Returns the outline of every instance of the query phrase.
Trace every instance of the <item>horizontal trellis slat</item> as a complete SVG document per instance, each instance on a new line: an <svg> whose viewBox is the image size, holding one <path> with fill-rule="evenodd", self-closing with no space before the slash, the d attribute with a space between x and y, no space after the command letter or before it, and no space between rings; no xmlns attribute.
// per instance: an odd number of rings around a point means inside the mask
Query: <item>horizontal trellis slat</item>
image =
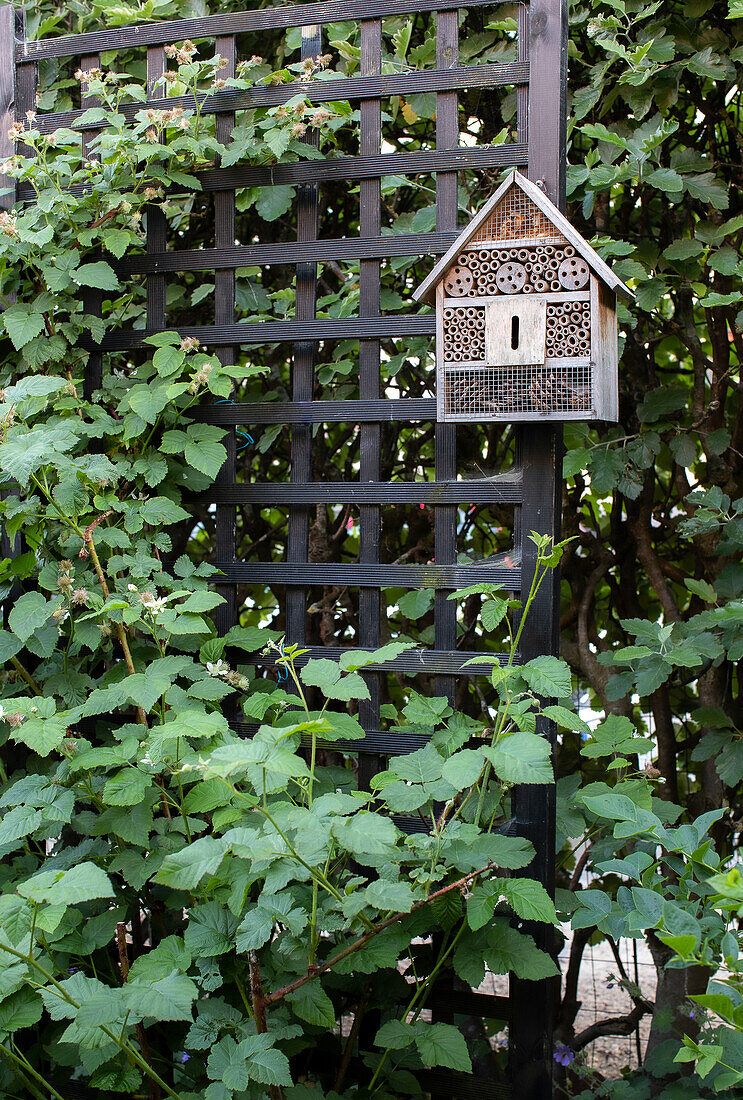
<svg viewBox="0 0 743 1100"><path fill-rule="evenodd" d="M443 504L504 503L520 503L522 499L521 479L518 474L505 474L491 478L445 482L344 482L265 484L219 484L206 492L189 498L189 503L239 504L244 503L262 504L267 507L280 507L292 504L329 503L390 504L421 503Z"/></svg>
<svg viewBox="0 0 743 1100"><path fill-rule="evenodd" d="M312 585L340 585L352 587L374 587L381 588L402 587L414 589L454 589L484 582L505 585L511 592L520 588L520 568L516 565L506 565L502 557L498 562L484 561L479 565L466 566L403 564L324 564L237 562L215 562L216 567L224 574L225 581L232 583L305 586Z"/></svg>
<svg viewBox="0 0 743 1100"><path fill-rule="evenodd" d="M506 997L463 990L448 989L436 991L435 987L433 992L428 998L427 1004L432 1008L436 1007L463 1015L481 1016L487 1019L504 1020L510 1020L510 1000Z"/></svg>
<svg viewBox="0 0 743 1100"><path fill-rule="evenodd" d="M281 186L312 182L374 178L392 175L418 175L448 170L482 169L494 167L518 167L527 164L527 146L522 143L506 143L501 145L465 147L455 149L386 154L378 156L349 156L329 157L322 161L306 161L286 162L269 167L240 165L224 168L216 168L194 173L194 179L204 192L230 190L250 186ZM20 199L32 199L35 192L27 185L20 185L17 192ZM87 190L86 186L76 185L70 188L70 194L79 195ZM184 190L180 187L171 190Z"/></svg>
<svg viewBox="0 0 743 1100"><path fill-rule="evenodd" d="M319 341L343 339L390 338L422 335L433 336L435 331L435 319L432 313L416 315L398 314L366 319L355 318L340 320L286 321L190 327L174 326L183 337L195 337L205 346L261 344L278 343L284 341ZM142 346L146 337L157 334L161 329L143 330L114 330L105 336L100 346L104 351L127 350Z"/></svg>
<svg viewBox="0 0 743 1100"><path fill-rule="evenodd" d="M513 1100L513 1093L510 1086L485 1078L440 1070L434 1071L417 1071L416 1078L425 1091L440 1097L454 1097L458 1100Z"/></svg>
<svg viewBox="0 0 743 1100"><path fill-rule="evenodd" d="M355 754L405 755L424 747L430 739L429 734L411 732L403 733L391 730L367 729L364 738L351 740L335 739L331 742L318 737L317 746ZM259 728L257 723L250 723L232 719L230 725L232 730L240 736L253 736Z"/></svg>
<svg viewBox="0 0 743 1100"><path fill-rule="evenodd" d="M427 12L484 7L483 0L404 0L366 0L362 3L327 0L323 2L286 6L274 6L256 11L246 11L196 18L128 26L17 44L16 61L25 62L54 57L65 57L95 53L111 49L121 50L149 45L162 45L183 40L245 33L267 29L285 29L298 26L348 20L370 19L414 12ZM489 4L511 3L511 0L488 0Z"/></svg>
<svg viewBox="0 0 743 1100"><path fill-rule="evenodd" d="M321 103L427 93L445 90L528 84L529 67L527 62L514 62L418 71L370 77L356 77L327 80L298 81L281 87L255 87L245 91L219 91L200 100L202 114L279 106L300 95L312 103ZM119 108L120 114L130 119L145 109L162 110L194 108L194 99L187 97L149 98L146 103L123 104ZM68 112L52 112L38 117L34 123L41 132L47 133L62 127L73 127L86 112L77 110ZM87 131L102 128L106 122L85 123Z"/></svg>
<svg viewBox="0 0 743 1100"><path fill-rule="evenodd" d="M409 674L447 674L478 675L489 674L493 666L478 659L483 657L482 651L456 651L450 652L415 648L407 650L392 660L380 665L371 664L364 667L370 670L382 669L396 673ZM298 668L311 659L329 658L336 660L349 653L357 653L361 651L354 647L332 646L308 646L303 649L302 656L295 657L294 663ZM248 659L246 663L253 663L272 668L276 663L276 657L255 655L252 660ZM488 658L497 659L499 664L508 662L508 653L487 653ZM520 664L520 658L516 657L513 663ZM478 663L466 664L470 661Z"/></svg>
<svg viewBox="0 0 743 1100"><path fill-rule="evenodd" d="M457 238L456 232L441 233L403 234L372 238L347 238L306 242L291 242L263 245L245 245L222 249L202 249L144 253L126 258L115 265L118 273L124 275L158 272L199 271L302 262L342 261L399 256L439 255L446 251Z"/></svg>
<svg viewBox="0 0 743 1100"><path fill-rule="evenodd" d="M194 417L202 422L221 425L267 424L355 423L434 420L436 416L436 398L400 399L338 400L303 402L284 402L224 403L201 407L194 410Z"/></svg>
<svg viewBox="0 0 743 1100"><path fill-rule="evenodd" d="M499 145L461 147L445 150L423 150L412 153L389 153L376 156L354 156L330 157L322 161L283 163L271 168L240 166L205 171L196 175L205 191L226 187L280 185L312 181L324 182L332 180L374 178L392 175L415 175L440 171L524 166L527 162L527 146L523 143L506 143Z"/></svg>

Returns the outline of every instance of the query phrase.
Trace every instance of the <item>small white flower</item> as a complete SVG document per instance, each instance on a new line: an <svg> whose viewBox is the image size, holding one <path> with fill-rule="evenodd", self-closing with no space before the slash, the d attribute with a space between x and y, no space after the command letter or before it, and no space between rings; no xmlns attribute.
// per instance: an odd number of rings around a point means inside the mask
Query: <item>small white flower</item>
<svg viewBox="0 0 743 1100"><path fill-rule="evenodd" d="M229 664L221 659L219 659L215 662L206 662L206 669L209 676L220 678L226 675L230 672Z"/></svg>
<svg viewBox="0 0 743 1100"><path fill-rule="evenodd" d="M130 582L127 586L127 590L131 592L135 592L138 591L137 586L131 583Z"/></svg>

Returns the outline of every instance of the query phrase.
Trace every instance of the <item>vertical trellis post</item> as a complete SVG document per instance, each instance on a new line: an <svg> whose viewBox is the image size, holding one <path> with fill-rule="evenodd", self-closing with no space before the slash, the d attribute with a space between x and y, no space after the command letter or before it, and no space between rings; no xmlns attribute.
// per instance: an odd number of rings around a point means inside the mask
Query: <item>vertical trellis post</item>
<svg viewBox="0 0 743 1100"><path fill-rule="evenodd" d="M86 364L84 378L84 395L86 399L90 400L95 390L101 386L102 380L103 358L101 351L92 349ZM83 295L83 308L85 313L91 316L99 316L102 308L102 292L95 288L85 288ZM81 60L80 71L86 73L99 67L100 59L98 54L85 56ZM82 140L82 146L83 156L90 156L90 144L97 134L97 130L83 131ZM88 108L98 105L98 98L85 94L85 84L81 98L81 107Z"/></svg>
<svg viewBox="0 0 743 1100"><path fill-rule="evenodd" d="M456 92L438 92L436 102L436 149L449 149L459 146L458 96ZM437 566L453 564L456 560L457 507L440 505L435 507L435 559ZM456 172L436 174L436 226L438 231L457 229L458 203L458 176ZM458 10L437 12L437 67L443 69L456 67L458 57ZM450 593L445 589L437 589L435 596L435 645L438 650L451 651L456 650L456 603L447 599ZM456 444L456 426L452 424L437 424L435 430L435 475L438 482L457 477ZM437 676L435 683L436 693L453 699L455 686L454 676Z"/></svg>
<svg viewBox="0 0 743 1100"><path fill-rule="evenodd" d="M533 181L542 181L547 193L559 207L565 204L565 148L567 76L567 0L531 0L527 47L530 66L528 121L528 174ZM519 518L523 594L528 593L534 573L536 553L529 536L532 530L559 539L561 518L562 458L562 430L560 425L524 425L517 436L517 456L523 479L523 498ZM554 985L550 980L536 983L511 979L512 1024L508 1040L513 1092L521 1100L540 1100L551 1095ZM537 853L528 871L551 891L554 887L555 855L555 786L523 786L515 789L511 805L519 833L530 840ZM544 581L522 637L521 653L524 660L559 651L559 575L553 571ZM534 922L527 929L544 951L553 952L553 928ZM537 730L554 741L554 724L540 720Z"/></svg>
<svg viewBox="0 0 743 1100"><path fill-rule="evenodd" d="M315 343L308 341L294 342L291 388L293 402L310 402L313 395L315 367ZM297 240L310 241L317 238L319 211L319 192L317 183L302 183L297 189ZM296 287L295 320L308 321L315 317L317 289L317 263L301 262L296 265ZM312 425L295 423L292 427L291 448L291 481L310 482L312 474ZM309 507L291 508L288 519L287 563L304 563L308 561L310 520ZM288 585L286 593L286 633L291 643L304 643L306 627L306 589ZM306 25L301 28L301 60L315 58L321 53L322 29L320 25Z"/></svg>
<svg viewBox="0 0 743 1100"><path fill-rule="evenodd" d="M8 132L15 121L15 108L16 88L14 55L15 33L15 12L12 4L4 4L0 9L0 160L4 161L14 153L14 143ZM0 173L0 189L8 193L0 195L0 210L9 210L15 203L15 182L12 177ZM15 553L16 539L10 539L4 527L0 533L0 555L5 558L10 557ZM8 291L6 286L3 290L3 296L8 305ZM3 488L3 497L10 490Z"/></svg>
<svg viewBox="0 0 743 1100"><path fill-rule="evenodd" d="M235 245L236 219L235 190L216 191L214 198L215 248L228 249ZM215 535L217 558L222 561L234 560L236 553L236 505L229 503L216 505ZM235 323L236 279L234 269L215 270L215 325L231 325ZM219 585L219 593L227 601L217 609L217 625L220 633L226 633L237 620L239 614L235 584ZM236 433L233 426L224 441L227 451L227 458L217 477L217 484L233 484L236 479ZM234 77L236 65L236 43L234 35L216 38L214 53L227 61L223 75L228 78ZM219 112L215 117L216 139L224 145L229 144L231 132L235 124L235 112ZM216 350L223 365L234 365L236 360L234 345Z"/></svg>
<svg viewBox="0 0 743 1100"><path fill-rule="evenodd" d="M359 641L362 646L375 650L380 642L381 589L366 588L359 591ZM361 340L359 348L359 395L362 400L374 400L380 398L380 340ZM378 237L381 233L381 178L374 177L360 182L360 208L359 229L361 237ZM378 564L380 559L381 511L378 505L360 506L360 563ZM381 423L368 423L360 427L360 481L380 481ZM375 98L361 103L360 155L377 157L381 151L381 99ZM360 316L380 316L380 264L378 259L360 261ZM381 74L381 20L361 22L361 72L364 76ZM360 719L366 729L376 729L380 723L380 674L371 673L365 677L371 698L360 702ZM359 784L368 789L370 779L381 768L381 757L367 753L359 762Z"/></svg>
<svg viewBox="0 0 743 1100"><path fill-rule="evenodd" d="M4 161L13 154L14 144L9 131L15 120L15 98L16 94L14 53L15 37L15 12L12 4L4 4L0 9L0 160ZM15 183L12 177L0 173L0 190L9 192L0 196L0 209L9 210L15 202Z"/></svg>

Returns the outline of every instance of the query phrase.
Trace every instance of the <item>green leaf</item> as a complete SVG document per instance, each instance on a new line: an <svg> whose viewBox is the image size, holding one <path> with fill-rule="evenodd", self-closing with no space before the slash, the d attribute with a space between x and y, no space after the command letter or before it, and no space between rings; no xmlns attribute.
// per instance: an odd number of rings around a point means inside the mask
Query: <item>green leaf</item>
<svg viewBox="0 0 743 1100"><path fill-rule="evenodd" d="M528 878L503 878L490 880L489 884L494 891L498 891L505 899L517 915L525 920L533 920L548 923L558 923L554 905L544 886L538 881Z"/></svg>
<svg viewBox="0 0 743 1100"><path fill-rule="evenodd" d="M234 1038L228 1036L220 1040L212 1049L207 1062L207 1072L209 1077L223 1083L227 1089L242 1091L246 1089L249 1080L245 1055Z"/></svg>
<svg viewBox="0 0 743 1100"><path fill-rule="evenodd" d="M269 187L260 187L255 203L255 207L259 215L263 220L271 222L285 214L291 207L294 200L295 190L294 186L280 185ZM276 138L277 142L281 139Z"/></svg>
<svg viewBox="0 0 743 1100"><path fill-rule="evenodd" d="M550 746L548 741L539 735L525 732L517 732L499 740L494 747L484 748L484 754L491 762L498 778L509 783L520 783L537 784L553 782L553 773L550 756Z"/></svg>
<svg viewBox="0 0 743 1100"><path fill-rule="evenodd" d="M354 649L342 654L339 660L339 667L346 672L352 672L370 666L381 666L393 661L404 652L414 647L414 643L402 642L391 642L373 651L358 650Z"/></svg>
<svg viewBox="0 0 743 1100"><path fill-rule="evenodd" d="M559 971L554 961L547 953L536 947L533 938L514 929L499 923L494 930L485 954L487 964L492 973L503 974L512 971L520 978L534 981L557 975Z"/></svg>
<svg viewBox="0 0 743 1100"><path fill-rule="evenodd" d="M505 900L521 919L557 923L557 918L554 905L547 892L540 882L528 878L495 878L481 884L474 888L467 902L467 917L470 928L477 930L485 925L491 920L495 907L501 900Z"/></svg>
<svg viewBox="0 0 743 1100"><path fill-rule="evenodd" d="M210 478L215 478L227 458L227 451L222 444L211 439L202 437L198 439L190 438L185 447L184 454L187 463L200 472ZM223 434L220 430L219 437Z"/></svg>
<svg viewBox="0 0 743 1100"><path fill-rule="evenodd" d="M668 288L665 279L659 278L652 278L646 280L638 285L635 292L636 301L639 307L646 312L650 312L656 308L666 293Z"/></svg>
<svg viewBox="0 0 743 1100"><path fill-rule="evenodd" d="M189 911L189 921L184 937L186 945L194 957L204 956L211 957L224 954L233 949L238 921L228 909L214 901L195 906Z"/></svg>
<svg viewBox="0 0 743 1100"><path fill-rule="evenodd" d="M683 407L686 403L687 391L679 386L668 386L653 390L646 394L637 411L639 419L646 423L654 422Z"/></svg>
<svg viewBox="0 0 743 1100"><path fill-rule="evenodd" d="M256 950L263 946L270 938L275 921L273 915L259 905L251 906L238 927L235 948L238 953L245 953L252 950Z"/></svg>
<svg viewBox="0 0 743 1100"><path fill-rule="evenodd" d="M144 338L142 343L156 347L162 347L179 345L181 341L181 336L176 330L169 330L163 332L155 333Z"/></svg>
<svg viewBox="0 0 743 1100"><path fill-rule="evenodd" d="M366 903L377 908L382 911L409 912L414 904L415 898L410 886L407 882L399 881L395 882L379 878L369 884L364 891Z"/></svg>
<svg viewBox="0 0 743 1100"><path fill-rule="evenodd" d="M22 595L14 602L8 618L8 625L10 629L22 642L26 642L29 637L38 629L46 623L54 607L49 605L43 595L39 592L30 592Z"/></svg>
<svg viewBox="0 0 743 1100"><path fill-rule="evenodd" d="M20 840L33 832L43 820L42 815L39 810L26 805L19 805L4 814L0 820L0 846L8 845Z"/></svg>
<svg viewBox="0 0 743 1100"><path fill-rule="evenodd" d="M59 747L66 736L69 719L55 716L47 719L37 718L26 719L12 734L14 740L22 742L40 756L45 757L53 750Z"/></svg>
<svg viewBox="0 0 743 1100"><path fill-rule="evenodd" d="M397 605L401 613L408 619L412 621L419 619L432 608L434 600L434 591L430 589L420 589L418 590L412 590L406 593L398 599Z"/></svg>
<svg viewBox="0 0 743 1100"><path fill-rule="evenodd" d="M646 180L651 186L669 195L680 197L684 187L684 180L679 174L672 169L668 168L659 168L654 170L647 175Z"/></svg>
<svg viewBox="0 0 743 1100"><path fill-rule="evenodd" d="M442 777L444 760L430 742L414 752L397 757L390 763L389 771L404 781L424 785L434 783Z"/></svg>
<svg viewBox="0 0 743 1100"><path fill-rule="evenodd" d="M591 738L581 747L581 754L590 760L615 755L637 754L652 748L653 744L651 740L637 736L635 727L628 717L609 714L592 732Z"/></svg>
<svg viewBox="0 0 743 1100"><path fill-rule="evenodd" d="M136 979L126 983L123 988L125 1005L132 1018L141 1020L147 1017L151 1017L158 1021L193 1021L193 1003L198 995L198 988L191 979L174 971L171 975L155 980Z"/></svg>
<svg viewBox="0 0 743 1100"><path fill-rule="evenodd" d="M153 364L157 372L161 376L167 376L180 369L185 360L185 352L178 347L168 345L157 349L154 354L153 359Z"/></svg>
<svg viewBox="0 0 743 1100"><path fill-rule="evenodd" d="M112 229L107 231L103 235L103 242L106 249L119 259L124 255L132 237L129 232L121 229Z"/></svg>
<svg viewBox="0 0 743 1100"><path fill-rule="evenodd" d="M462 790L473 785L478 778L484 765L483 751L471 749L462 749L454 754L444 763L442 771L443 778L458 791Z"/></svg>
<svg viewBox="0 0 743 1100"><path fill-rule="evenodd" d="M688 590L701 598L707 603L715 605L717 602L717 594L713 586L704 580L697 580L687 577L684 581L685 586Z"/></svg>
<svg viewBox="0 0 743 1100"><path fill-rule="evenodd" d="M40 1021L43 1011L44 1005L39 995L26 987L18 990L3 1000L0 1004L0 1036L8 1035L24 1028L31 1027Z"/></svg>
<svg viewBox="0 0 743 1100"><path fill-rule="evenodd" d="M666 258L672 261L676 260L683 261L699 256L704 251L704 247L700 241L687 238L679 238L666 248L663 253Z"/></svg>
<svg viewBox="0 0 743 1100"><path fill-rule="evenodd" d="M280 159L286 151L289 145L290 139L290 134L287 127L275 127L265 131L264 135L264 139L275 158ZM269 188L261 189L261 194L265 191L272 190Z"/></svg>
<svg viewBox="0 0 743 1100"><path fill-rule="evenodd" d="M163 495L150 498L143 503L140 509L140 514L146 523L154 525L166 525L183 521L189 518L189 513L179 505Z"/></svg>
<svg viewBox="0 0 743 1100"><path fill-rule="evenodd" d="M472 1073L472 1066L465 1039L461 1032L453 1025L442 1023L424 1023L415 1030L415 1044L425 1066L442 1066L465 1073Z"/></svg>
<svg viewBox="0 0 743 1100"><path fill-rule="evenodd" d="M579 908L572 914L572 929L592 928L598 926L605 917L609 916L612 910L612 902L610 897L599 889L577 891L576 898Z"/></svg>
<svg viewBox="0 0 743 1100"><path fill-rule="evenodd" d="M492 888L491 883L487 882L475 886L466 902L467 916L467 921L471 929L475 931L485 926L491 919L500 897L500 892Z"/></svg>
<svg viewBox="0 0 743 1100"><path fill-rule="evenodd" d="M125 806L138 804L144 796L145 791L152 783L151 777L133 767L127 767L122 769L109 778L105 785L101 796L103 801L107 805Z"/></svg>
<svg viewBox="0 0 743 1100"><path fill-rule="evenodd" d="M2 317L5 328L16 350L20 350L34 338L44 331L45 325L44 317L41 313L33 311L29 305L21 304L15 304L4 310Z"/></svg>
<svg viewBox="0 0 743 1100"><path fill-rule="evenodd" d="M572 690L570 669L565 662L553 656L545 655L533 659L519 669L522 676L536 694L546 697L564 698L570 695Z"/></svg>
<svg viewBox="0 0 743 1100"><path fill-rule="evenodd" d="M380 814L368 811L363 811L351 817L337 820L332 825L333 833L340 845L361 859L366 856L379 857L391 857L396 850L399 833L393 822Z"/></svg>
<svg viewBox="0 0 743 1100"><path fill-rule="evenodd" d="M121 1025L127 1013L123 990L106 986L102 982L95 986L91 986L86 992L85 998L75 1016L75 1023L82 1028L97 1028L100 1024L107 1025L117 1023Z"/></svg>
<svg viewBox="0 0 743 1100"><path fill-rule="evenodd" d="M19 894L36 902L45 902L51 905L71 905L99 898L109 898L115 896L110 880L104 871L93 863L87 861L78 864L66 871L43 871L20 883L17 888Z"/></svg>
<svg viewBox="0 0 743 1100"><path fill-rule="evenodd" d="M142 384L131 388L126 395L125 400L129 407L147 424L154 424L169 402L167 389L163 384L158 388Z"/></svg>
<svg viewBox="0 0 743 1100"><path fill-rule="evenodd" d="M698 175L684 175L684 181L685 189L691 197L703 202L708 203L720 211L728 208L728 197L727 190L716 178L714 172L709 171Z"/></svg>
<svg viewBox="0 0 743 1100"><path fill-rule="evenodd" d="M392 1020L387 1022L378 1030L374 1042L376 1046L386 1049L403 1050L413 1045L414 1041L413 1025L399 1020Z"/></svg>
<svg viewBox="0 0 743 1100"><path fill-rule="evenodd" d="M318 981L312 981L289 994L286 999L290 1003L295 1014L301 1019L311 1024L333 1030L336 1023L336 1014L332 1001Z"/></svg>
<svg viewBox="0 0 743 1100"><path fill-rule="evenodd" d="M240 1043L240 1051L246 1059L249 1078L261 1084L277 1086L289 1086L293 1085L288 1058L283 1053L272 1046L272 1037L267 1034L249 1036Z"/></svg>
<svg viewBox="0 0 743 1100"><path fill-rule="evenodd" d="M455 834L455 840L447 840L446 855L460 871L465 872L480 868L489 863L504 869L514 869L526 866L534 858L534 849L531 843L525 838L494 833L488 834L481 833L474 839L457 839Z"/></svg>
<svg viewBox="0 0 743 1100"><path fill-rule="evenodd" d="M500 599L488 599L483 605L481 611L481 618L484 629L488 631L493 631L501 622L506 616L508 609L508 601Z"/></svg>
<svg viewBox="0 0 743 1100"><path fill-rule="evenodd" d="M370 699L369 690L361 676L356 673L343 674L338 662L327 659L310 659L300 671L300 677L305 685L319 687L327 698L347 702L353 699Z"/></svg>
<svg viewBox="0 0 743 1100"><path fill-rule="evenodd" d="M590 726L574 712L560 705L549 705L543 708L543 714L561 727L576 732L590 734Z"/></svg>
<svg viewBox="0 0 743 1100"><path fill-rule="evenodd" d="M203 590L192 593L182 604L178 605L178 610L183 612L196 613L200 613L207 612L226 602L225 599L216 592Z"/></svg>
<svg viewBox="0 0 743 1100"><path fill-rule="evenodd" d="M80 285L111 291L118 289L119 281L113 269L104 260L93 263L84 264L71 273L73 280Z"/></svg>
<svg viewBox="0 0 743 1100"><path fill-rule="evenodd" d="M155 877L156 881L175 889L193 890L204 877L215 873L228 849L228 845L223 839L210 836L206 836L193 841L179 852L166 856L160 869Z"/></svg>

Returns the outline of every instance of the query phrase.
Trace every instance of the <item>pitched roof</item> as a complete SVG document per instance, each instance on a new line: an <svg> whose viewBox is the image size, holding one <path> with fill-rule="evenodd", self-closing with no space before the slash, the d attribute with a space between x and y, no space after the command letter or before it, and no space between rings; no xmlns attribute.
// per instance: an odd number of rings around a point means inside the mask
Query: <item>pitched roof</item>
<svg viewBox="0 0 743 1100"><path fill-rule="evenodd" d="M515 186L519 187L586 261L597 276L612 290L628 299L633 299L633 293L612 271L591 246L569 222L544 192L538 186L514 169L472 220L468 224L451 247L441 258L427 277L412 294L415 301L423 301L433 304L435 300L435 288L448 269L505 195Z"/></svg>

